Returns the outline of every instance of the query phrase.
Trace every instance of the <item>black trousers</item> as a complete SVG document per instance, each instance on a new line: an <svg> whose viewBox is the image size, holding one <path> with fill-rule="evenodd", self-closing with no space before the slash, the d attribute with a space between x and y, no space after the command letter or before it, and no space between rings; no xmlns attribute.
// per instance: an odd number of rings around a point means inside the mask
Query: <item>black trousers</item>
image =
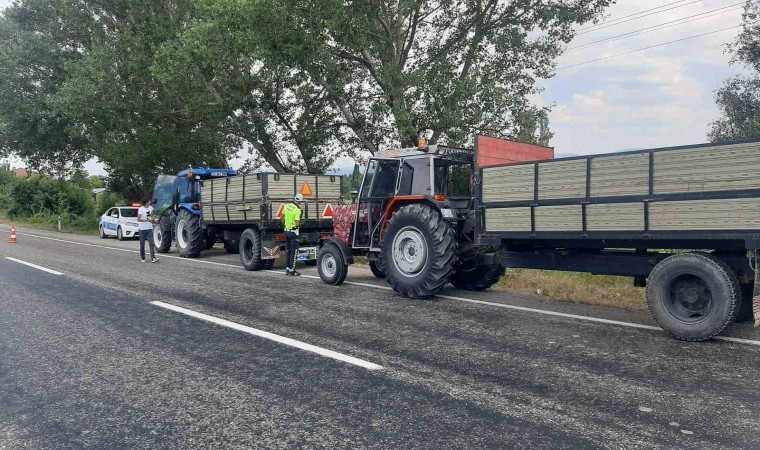
<svg viewBox="0 0 760 450"><path fill-rule="evenodd" d="M285 231L286 243L286 266L288 269L295 270L295 265L297 252L299 245L298 236L294 232L290 231Z"/></svg>
<svg viewBox="0 0 760 450"><path fill-rule="evenodd" d="M155 245L153 235L153 230L139 230L140 252L141 259L145 259L145 243L146 239L149 242L151 258L155 258Z"/></svg>

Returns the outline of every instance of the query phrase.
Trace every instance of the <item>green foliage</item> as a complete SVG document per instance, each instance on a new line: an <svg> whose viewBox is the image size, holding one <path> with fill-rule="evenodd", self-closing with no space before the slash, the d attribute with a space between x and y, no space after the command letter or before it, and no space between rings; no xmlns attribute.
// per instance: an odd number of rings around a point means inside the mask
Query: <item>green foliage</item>
<svg viewBox="0 0 760 450"><path fill-rule="evenodd" d="M95 204L90 191L70 182L41 178L28 178L30 179L18 180L11 189L12 202L8 210L8 214L13 217L31 217L50 214L66 214L74 216L92 216L95 211Z"/></svg>
<svg viewBox="0 0 760 450"><path fill-rule="evenodd" d="M115 206L119 203L123 203L122 199L116 194L110 192L106 192L101 198L100 203L97 207L96 215L100 216L106 212L109 209Z"/></svg>
<svg viewBox="0 0 760 450"><path fill-rule="evenodd" d="M735 77L728 80L723 85L716 93L716 102L722 116L712 123L712 128L707 137L713 142L718 142L754 138L760 138L760 2L756 0L747 0L743 15L743 28L737 39L729 48L732 55L732 63L742 63L751 74L746 77Z"/></svg>

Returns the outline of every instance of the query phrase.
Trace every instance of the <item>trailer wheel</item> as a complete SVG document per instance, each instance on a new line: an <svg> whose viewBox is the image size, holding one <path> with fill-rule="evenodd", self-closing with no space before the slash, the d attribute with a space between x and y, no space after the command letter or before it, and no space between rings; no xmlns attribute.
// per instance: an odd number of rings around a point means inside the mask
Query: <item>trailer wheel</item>
<svg viewBox="0 0 760 450"><path fill-rule="evenodd" d="M270 270L273 268L275 261L274 259L266 259L268 260L264 260L263 270Z"/></svg>
<svg viewBox="0 0 760 450"><path fill-rule="evenodd" d="M741 305L741 292L738 279L733 271L720 259L705 253L683 253L668 257L655 266L647 280L647 301L650 314L661 327L675 338L687 341L700 341L708 339L724 331L736 320Z"/></svg>
<svg viewBox="0 0 760 450"><path fill-rule="evenodd" d="M251 228L244 231L241 235L239 243L239 251L242 263L246 270L251 271L257 271L262 270L265 266L265 260L261 260L261 236L259 231Z"/></svg>
<svg viewBox="0 0 760 450"><path fill-rule="evenodd" d="M384 235L383 252L387 281L394 290L404 296L421 299L433 297L448 283L457 261L456 250L457 242L453 231L449 224L443 220L439 213L428 205L413 204L402 207L396 211L388 222Z"/></svg>
<svg viewBox="0 0 760 450"><path fill-rule="evenodd" d="M317 264L319 276L325 283L336 286L341 284L345 281L348 272L348 268L342 252L335 244L328 244L321 249L318 256Z"/></svg>
<svg viewBox="0 0 760 450"><path fill-rule="evenodd" d="M240 246L239 241L233 240L231 241L224 241L224 247L225 251L229 254L238 254L240 251Z"/></svg>
<svg viewBox="0 0 760 450"><path fill-rule="evenodd" d="M317 260L307 260L303 262L306 266L313 267L317 266Z"/></svg>
<svg viewBox="0 0 760 450"><path fill-rule="evenodd" d="M386 277L386 273L384 261L382 253L380 254L378 260L374 261L373 260L369 261L369 267L373 275L378 278L383 279Z"/></svg>
<svg viewBox="0 0 760 450"><path fill-rule="evenodd" d="M164 216L159 219L159 223L154 227L153 232L154 242L157 252L162 253L168 253L171 247L172 241L171 222L169 217Z"/></svg>
<svg viewBox="0 0 760 450"><path fill-rule="evenodd" d="M200 217L195 215L184 209L181 209L178 215L176 223L176 234L177 246L181 257L195 258L200 255L205 245L205 236L200 223Z"/></svg>
<svg viewBox="0 0 760 450"><path fill-rule="evenodd" d="M208 250L213 248L215 246L216 242L216 238L213 236L208 235L205 237L204 246L204 250Z"/></svg>
<svg viewBox="0 0 760 450"><path fill-rule="evenodd" d="M505 272L505 268L498 264L482 265L466 270L460 270L455 272L450 279L451 284L458 289L462 290L479 291L483 291L489 288L498 282Z"/></svg>

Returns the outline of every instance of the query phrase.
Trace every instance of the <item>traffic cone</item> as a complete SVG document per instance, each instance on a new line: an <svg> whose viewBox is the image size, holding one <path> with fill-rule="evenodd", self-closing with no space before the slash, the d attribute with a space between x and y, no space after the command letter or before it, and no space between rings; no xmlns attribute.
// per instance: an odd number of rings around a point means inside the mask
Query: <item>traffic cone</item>
<svg viewBox="0 0 760 450"><path fill-rule="evenodd" d="M9 243L14 244L18 243L16 233L15 228L12 224L11 231L11 233L9 241Z"/></svg>

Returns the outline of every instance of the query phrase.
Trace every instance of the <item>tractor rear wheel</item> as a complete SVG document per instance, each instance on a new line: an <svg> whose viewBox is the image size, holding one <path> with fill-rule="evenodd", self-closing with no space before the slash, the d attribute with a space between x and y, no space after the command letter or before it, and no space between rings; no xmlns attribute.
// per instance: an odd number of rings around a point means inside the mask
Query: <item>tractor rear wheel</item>
<svg viewBox="0 0 760 450"><path fill-rule="evenodd" d="M431 205L413 204L402 207L392 215L385 230L382 253L384 258L386 280L394 290L404 296L421 299L433 297L447 284L454 270L457 259L456 253L457 243L453 229Z"/></svg>
<svg viewBox="0 0 760 450"><path fill-rule="evenodd" d="M458 289L463 290L478 291L482 291L487 289L498 282L505 272L505 268L498 264L484 265L474 267L470 269L456 271L452 276L450 280L451 284Z"/></svg>
<svg viewBox="0 0 760 450"><path fill-rule="evenodd" d="M183 208L177 216L176 227L176 234L177 245L180 256L191 258L195 258L199 256L204 248L205 244L205 236L200 223L200 217L195 215Z"/></svg>

